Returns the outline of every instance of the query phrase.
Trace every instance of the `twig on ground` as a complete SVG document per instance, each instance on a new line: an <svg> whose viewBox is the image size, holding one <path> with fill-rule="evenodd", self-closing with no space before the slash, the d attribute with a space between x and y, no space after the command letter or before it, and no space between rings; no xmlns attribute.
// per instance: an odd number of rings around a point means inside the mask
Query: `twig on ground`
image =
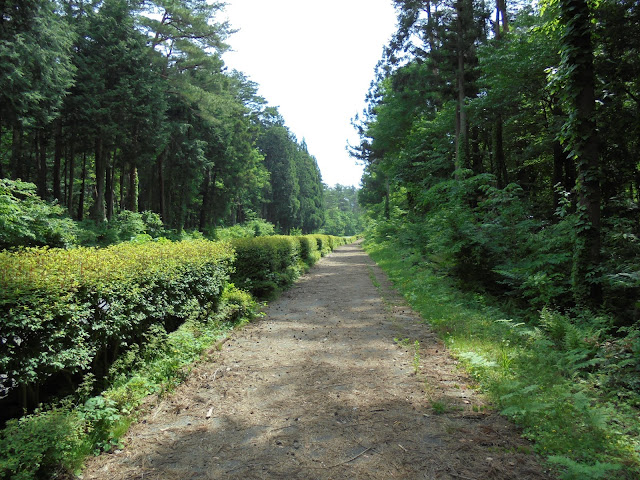
<svg viewBox="0 0 640 480"><path fill-rule="evenodd" d="M291 424L286 426L275 428L270 430L270 432L273 432L285 429L296 426L296 424Z"/></svg>
<svg viewBox="0 0 640 480"><path fill-rule="evenodd" d="M373 447L368 447L360 453L349 459L330 466L326 466L318 467L316 468L329 469L349 463L358 458L367 452L371 450L372 450Z"/></svg>

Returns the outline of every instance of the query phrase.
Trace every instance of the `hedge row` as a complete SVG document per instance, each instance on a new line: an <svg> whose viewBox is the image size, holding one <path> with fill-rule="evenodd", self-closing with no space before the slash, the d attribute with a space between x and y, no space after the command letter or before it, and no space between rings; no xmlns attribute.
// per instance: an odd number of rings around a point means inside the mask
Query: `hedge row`
<svg viewBox="0 0 640 480"><path fill-rule="evenodd" d="M148 330L154 325L171 332L187 319L214 311L230 275L233 283L259 296L266 296L292 282L300 272L346 240L325 235L309 235L296 237L281 236L234 239L232 243L198 240L173 243L168 241L121 244L102 249L80 248L69 250L40 248L24 250L18 253L0 252L0 400L11 392L15 405L18 386L22 386L22 408L31 408L39 401L37 387L48 382L73 384L74 376L92 371L99 378L106 374L111 363L132 345L144 343Z"/></svg>
<svg viewBox="0 0 640 480"><path fill-rule="evenodd" d="M121 349L144 340L145 332L153 325L161 325L170 332L189 317L215 308L232 266L234 254L230 244L204 241L193 241L174 243L166 241L141 244L121 244L103 249L80 248L71 250L28 249L18 253L0 252L0 271L4 272L0 280L0 341L3 346L0 356L0 397L16 387L41 384L53 375L71 377L76 373L91 371L102 376ZM37 402L37 392L32 399Z"/></svg>
<svg viewBox="0 0 640 480"><path fill-rule="evenodd" d="M239 287L247 290L259 297L267 297L276 291L288 285L298 277L300 273L313 264L320 258L330 252L337 246L345 244L347 239L325 235L316 234L301 236L281 236L242 238L232 240L232 244L236 251L235 271L232 275L232 281Z"/></svg>

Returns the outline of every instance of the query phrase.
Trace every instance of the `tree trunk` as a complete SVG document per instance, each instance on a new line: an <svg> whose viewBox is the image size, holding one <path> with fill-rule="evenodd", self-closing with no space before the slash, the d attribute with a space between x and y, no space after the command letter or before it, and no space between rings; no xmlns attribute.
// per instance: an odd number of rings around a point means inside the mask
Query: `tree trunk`
<svg viewBox="0 0 640 480"><path fill-rule="evenodd" d="M471 143L472 147L471 149L472 169L475 175L482 173L483 169L482 160L482 155L480 151L479 132L479 128L475 125L471 130Z"/></svg>
<svg viewBox="0 0 640 480"><path fill-rule="evenodd" d="M558 190L558 183L566 190L568 189L563 180L563 169L566 156L559 141L555 140L553 144L553 157L554 161L553 166L552 191L553 197L553 210L555 213L560 205L560 194Z"/></svg>
<svg viewBox="0 0 640 480"><path fill-rule="evenodd" d="M74 144L72 140L69 146L67 163L69 164L69 178L68 182L67 203L67 207L69 212L71 213L73 208L74 182L75 180L74 176L75 172L75 157Z"/></svg>
<svg viewBox="0 0 640 480"><path fill-rule="evenodd" d="M125 198L126 172L126 163L123 156L121 164L120 175L120 180L119 203L119 211L122 212L125 208Z"/></svg>
<svg viewBox="0 0 640 480"><path fill-rule="evenodd" d="M84 219L84 207L86 187L86 151L83 155L82 178L80 197L79 198L78 213L77 217L80 222Z"/></svg>
<svg viewBox="0 0 640 480"><path fill-rule="evenodd" d="M106 170L107 164L103 146L103 140L101 136L97 136L95 143L95 171L96 175L95 179L94 204L91 211L92 219L98 222L102 222L106 219L105 198L105 190Z"/></svg>
<svg viewBox="0 0 640 480"><path fill-rule="evenodd" d="M105 168L106 180L105 192L106 212L106 217L109 221L113 218L114 210L114 175L115 169L113 165L115 164L115 150L113 156L113 161L109 162L108 157L110 155L106 154L107 164Z"/></svg>
<svg viewBox="0 0 640 480"><path fill-rule="evenodd" d="M167 214L165 196L164 180L163 165L163 161L166 154L166 148L158 158L157 171L158 169L159 191L159 197L160 213L162 221L168 225L169 221Z"/></svg>
<svg viewBox="0 0 640 480"><path fill-rule="evenodd" d="M385 194L384 215L387 220L391 219L390 218L390 185L388 177L385 180Z"/></svg>
<svg viewBox="0 0 640 480"><path fill-rule="evenodd" d="M13 125L12 138L11 163L10 161L12 175L12 179L14 180L22 178L23 174L22 165L23 167L22 156L22 129L17 125Z"/></svg>
<svg viewBox="0 0 640 480"><path fill-rule="evenodd" d="M207 168L205 173L202 190L202 204L200 212L199 221L199 231L204 232L207 227L210 207L210 196L211 172L211 168Z"/></svg>
<svg viewBox="0 0 640 480"><path fill-rule="evenodd" d="M130 164L129 167L128 180L127 201L127 205L126 209L133 212L138 212L138 191L139 185L138 172L136 167L134 164Z"/></svg>
<svg viewBox="0 0 640 480"><path fill-rule="evenodd" d="M468 155L468 132L466 108L465 102L466 98L465 87L464 36L465 30L464 20L465 10L464 0L458 0L456 3L457 19L457 81L458 99L456 121L456 139L455 146L456 150L455 161L455 170L467 167Z"/></svg>
<svg viewBox="0 0 640 480"><path fill-rule="evenodd" d="M61 181L60 177L62 153L63 153L62 130L62 122L59 118L55 123L56 132L55 135L54 160L53 171L53 196L59 203L63 204L63 197L61 191Z"/></svg>
<svg viewBox="0 0 640 480"><path fill-rule="evenodd" d="M497 187L501 189L505 187L508 183L508 175L506 165L506 160L504 151L503 136L503 120L502 115L499 115L495 122L495 140L494 138L495 152L494 154L497 183Z"/></svg>
<svg viewBox="0 0 640 480"><path fill-rule="evenodd" d="M38 189L38 195L44 199L47 195L47 180L46 143L46 136L43 130L38 129L36 133L36 151L38 171L38 181L37 185Z"/></svg>
<svg viewBox="0 0 640 480"><path fill-rule="evenodd" d="M498 5L498 9L500 10L502 21L502 29L505 34L509 31L509 24L507 10L507 1L505 0L497 0Z"/></svg>
<svg viewBox="0 0 640 480"><path fill-rule="evenodd" d="M591 27L589 7L586 0L560 0L561 19L565 29L562 39L562 51L563 67L568 70L567 94L571 101L572 113L569 126L570 138L567 148L576 159L577 173L576 189L578 196L578 225L573 259L572 280L574 296L577 304L596 308L602 303L602 287L598 271L600 266L601 232L601 208L600 171L597 133L595 119L595 81L593 71L593 49L591 39Z"/></svg>

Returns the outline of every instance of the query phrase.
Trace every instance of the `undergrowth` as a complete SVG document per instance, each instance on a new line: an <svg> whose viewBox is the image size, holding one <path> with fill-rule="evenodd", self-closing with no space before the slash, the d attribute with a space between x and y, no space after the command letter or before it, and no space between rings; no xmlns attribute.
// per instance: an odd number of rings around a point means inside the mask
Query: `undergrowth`
<svg viewBox="0 0 640 480"><path fill-rule="evenodd" d="M202 321L195 316L173 332L167 333L160 325L155 329L142 351L132 351L113 364L110 371L111 387L96 396L91 396L95 379L91 374L87 375L75 398L68 398L16 420L10 420L0 435L0 478L27 480L39 478L61 478L70 472L78 473L86 456L120 447L122 438L139 413L138 408L149 395L154 394L161 397L171 391L185 379L193 364L213 345L225 338L231 330L250 320L257 313L257 304L250 295L229 284L224 290L218 311Z"/></svg>
<svg viewBox="0 0 640 480"><path fill-rule="evenodd" d="M374 260L382 267L409 302L444 340L454 355L459 358L501 412L522 427L524 435L534 442L535 451L544 457L563 480L620 478L631 479L640 476L640 423L638 419L639 396L633 384L640 348L638 331L629 330L617 339L607 335L607 320L590 318L581 323L579 316L571 318L548 309L541 309L538 319L510 318L487 297L458 290L449 278L441 274L424 258L391 236L367 240L365 247Z"/></svg>

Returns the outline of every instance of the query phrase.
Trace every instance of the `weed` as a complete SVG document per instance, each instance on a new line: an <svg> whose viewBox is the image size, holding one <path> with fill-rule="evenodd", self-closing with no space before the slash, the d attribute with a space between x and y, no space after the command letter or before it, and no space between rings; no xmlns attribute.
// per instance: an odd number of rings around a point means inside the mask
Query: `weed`
<svg viewBox="0 0 640 480"><path fill-rule="evenodd" d="M403 347L408 347L410 344L411 346L411 340L408 338L401 339L397 337L395 337L394 340L395 343Z"/></svg>
<svg viewBox="0 0 640 480"><path fill-rule="evenodd" d="M381 289L381 285L378 281L372 267L369 266L368 269L369 273L369 277L372 283L376 289L380 290Z"/></svg>
<svg viewBox="0 0 640 480"><path fill-rule="evenodd" d="M447 413L449 410L448 406L445 402L441 401L432 401L431 403L431 407L434 413L435 414L439 415Z"/></svg>

